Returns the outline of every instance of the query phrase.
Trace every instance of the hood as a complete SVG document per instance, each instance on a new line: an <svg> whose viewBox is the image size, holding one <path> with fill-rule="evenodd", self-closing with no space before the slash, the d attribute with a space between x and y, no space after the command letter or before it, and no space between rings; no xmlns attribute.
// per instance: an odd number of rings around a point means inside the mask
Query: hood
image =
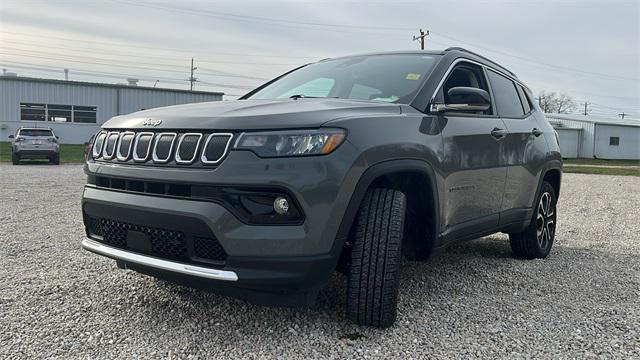
<svg viewBox="0 0 640 360"><path fill-rule="evenodd" d="M112 118L104 124L102 128L119 129L195 129L240 130L319 127L326 122L340 118L374 114L399 114L401 110L398 104L358 100L318 98L302 98L296 100L292 99L272 100L244 100L207 102L173 106L151 109ZM145 121L148 125L142 126Z"/></svg>

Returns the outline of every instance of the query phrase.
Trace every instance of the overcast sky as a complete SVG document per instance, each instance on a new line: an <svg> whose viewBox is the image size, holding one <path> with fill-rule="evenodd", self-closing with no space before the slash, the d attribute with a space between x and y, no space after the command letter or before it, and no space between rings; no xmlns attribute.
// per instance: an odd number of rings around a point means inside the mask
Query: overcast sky
<svg viewBox="0 0 640 360"><path fill-rule="evenodd" d="M129 77L140 78L140 85L165 87L188 88L190 58L195 57L197 83L195 89L226 92L231 99L264 81L297 65L328 57L374 51L418 49L420 45L411 38L421 28L431 30L426 42L427 49L440 49L452 46L462 46L495 60L513 71L536 93L542 90L567 93L580 102L589 101L593 115L615 115L623 111L640 119L640 1L516 1L398 2L392 1L340 2L208 1L64 0L54 1L32 0L0 0L0 65L20 75L63 79L63 68L70 68L70 79L118 83Z"/></svg>

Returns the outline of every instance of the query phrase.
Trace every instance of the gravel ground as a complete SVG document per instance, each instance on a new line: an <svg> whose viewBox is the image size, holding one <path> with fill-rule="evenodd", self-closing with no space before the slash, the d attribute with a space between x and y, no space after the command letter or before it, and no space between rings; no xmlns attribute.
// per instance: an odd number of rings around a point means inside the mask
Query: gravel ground
<svg viewBox="0 0 640 360"><path fill-rule="evenodd" d="M344 318L345 280L338 276L322 291L317 309L307 310L263 307L205 292L169 284L136 273L117 269L113 261L84 252L78 245L83 234L79 205L84 178L80 165L45 166L1 164L0 169L0 339L0 358L123 358L140 357L163 358L371 358L533 358L640 358L640 205L640 177L566 174L560 199L557 240L551 255L545 260L524 261L513 259L505 235L497 235L458 245L428 263L410 262L403 268L398 321L392 328L381 330L354 326Z"/></svg>

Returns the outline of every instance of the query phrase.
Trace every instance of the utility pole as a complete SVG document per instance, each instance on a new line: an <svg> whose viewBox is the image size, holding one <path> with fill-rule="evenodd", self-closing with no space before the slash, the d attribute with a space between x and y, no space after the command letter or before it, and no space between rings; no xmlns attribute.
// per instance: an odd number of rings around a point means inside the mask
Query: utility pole
<svg viewBox="0 0 640 360"><path fill-rule="evenodd" d="M190 83L190 91L194 91L193 90L194 83L198 81L197 78L194 77L194 72L197 68L198 67L194 67L194 60L192 57L191 62L190 73L190 77L188 80Z"/></svg>
<svg viewBox="0 0 640 360"><path fill-rule="evenodd" d="M626 115L629 115L623 112L617 115L619 116L623 119L624 119Z"/></svg>
<svg viewBox="0 0 640 360"><path fill-rule="evenodd" d="M588 114L588 108L587 108L590 103L586 101L585 100L584 107L584 116L587 116Z"/></svg>
<svg viewBox="0 0 640 360"><path fill-rule="evenodd" d="M429 30L426 31L426 34L421 28L420 31L420 35L418 36L413 36L413 40L416 41L416 40L420 40L421 46L421 50L424 50L425 38L425 37L429 35Z"/></svg>

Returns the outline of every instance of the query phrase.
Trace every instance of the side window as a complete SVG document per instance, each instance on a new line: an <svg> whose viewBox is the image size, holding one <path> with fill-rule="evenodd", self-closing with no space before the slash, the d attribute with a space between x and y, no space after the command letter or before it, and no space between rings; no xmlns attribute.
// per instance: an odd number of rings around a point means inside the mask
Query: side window
<svg viewBox="0 0 640 360"><path fill-rule="evenodd" d="M437 96L445 103L450 103L450 100L448 96L448 91L455 87L467 87L478 88L489 92L488 83L481 67L470 63L463 63L458 65L451 71L439 92ZM484 115L489 115L493 114L493 105L491 108L483 112L478 112Z"/></svg>
<svg viewBox="0 0 640 360"><path fill-rule="evenodd" d="M507 78L493 71L488 70L488 75L494 95L499 116L504 117L518 118L522 117L525 113L517 91L514 82Z"/></svg>
<svg viewBox="0 0 640 360"><path fill-rule="evenodd" d="M525 114L528 114L531 110L532 109L531 104L529 98L524 90L521 85L517 84L516 85L516 86Z"/></svg>

